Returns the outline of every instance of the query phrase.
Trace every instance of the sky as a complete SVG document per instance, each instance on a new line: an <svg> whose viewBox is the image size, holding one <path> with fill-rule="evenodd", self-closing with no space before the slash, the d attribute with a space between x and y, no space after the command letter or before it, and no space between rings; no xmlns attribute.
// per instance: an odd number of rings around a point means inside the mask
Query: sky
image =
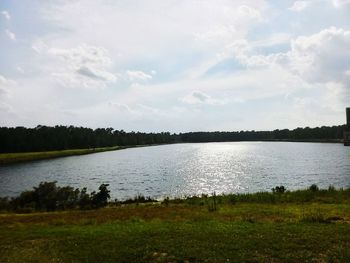
<svg viewBox="0 0 350 263"><path fill-rule="evenodd" d="M255 0L114 0L0 0L0 126L17 126L34 127L38 125L73 125L93 128L108 127L130 131L161 132L268 130L302 127L340 125L345 123L345 107L350 105L350 0L271 1Z"/></svg>

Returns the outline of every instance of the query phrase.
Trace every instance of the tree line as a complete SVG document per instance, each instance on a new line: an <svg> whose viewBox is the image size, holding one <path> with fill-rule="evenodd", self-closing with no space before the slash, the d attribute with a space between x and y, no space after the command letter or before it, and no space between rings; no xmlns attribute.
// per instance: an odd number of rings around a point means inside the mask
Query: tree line
<svg viewBox="0 0 350 263"><path fill-rule="evenodd" d="M19 212L46 211L51 211L73 209L96 209L107 206L110 196L110 192L108 189L109 184L100 184L98 193L94 191L88 194L86 187L81 189L68 186L62 187L56 185L56 182L41 182L38 186L33 188L33 190L24 191L18 196L10 199L7 197L0 197L0 211L3 210Z"/></svg>
<svg viewBox="0 0 350 263"><path fill-rule="evenodd" d="M110 202L110 191L107 184L100 184L97 192L95 191L88 193L86 188L79 189L68 186L57 186L55 181L53 182L42 182L31 190L24 191L15 197L0 197L0 213L6 211L20 213L25 213L47 211L59 211L77 209L84 210L97 209L108 206L117 206L129 204L152 203L156 203L160 201L139 194L133 198L129 198L122 201L116 199ZM284 185L273 187L271 192L264 191L253 193L233 193L218 195L215 192L211 195L204 194L198 195L192 195L182 198L169 199L169 197L164 198L160 203L166 206L170 204L181 204L198 205L202 206L207 205L209 213L216 211L219 204L228 204L233 205L239 202L242 203L250 202L257 203L300 203L320 201L328 203L341 203L348 202L350 195L350 188L344 189L343 188L337 189L331 185L326 189L320 189L316 184L312 184L309 188L293 191L288 191Z"/></svg>
<svg viewBox="0 0 350 263"><path fill-rule="evenodd" d="M346 125L340 125L338 126L325 126L313 128L308 127L302 128L297 128L292 130L286 129L281 130L277 129L272 131L248 131L226 132L193 132L180 134L180 140L183 142L213 142L236 141L270 141L277 140L300 141L334 141L343 139L343 134L346 129Z"/></svg>
<svg viewBox="0 0 350 263"><path fill-rule="evenodd" d="M103 128L93 129L81 127L67 126L56 126L52 127L40 125L34 128L16 127L0 127L0 152L21 152L42 151L59 150L78 149L103 147L141 145L170 143L173 142L173 136L168 132L156 133L126 132L122 130L115 130L112 128Z"/></svg>
<svg viewBox="0 0 350 263"><path fill-rule="evenodd" d="M59 150L122 146L126 146L156 144L165 144L179 142L212 142L235 141L285 140L307 141L318 140L339 140L343 138L343 133L346 129L346 125L333 126L331 127L325 126L313 128L299 128L291 130L287 129L270 131L253 131L221 132L194 132L175 134L171 134L168 132L155 133L133 132L126 132L122 130L115 130L112 128L103 128L93 129L81 127L69 126L56 126L52 127L40 125L34 128L16 127L0 127L0 152L4 153Z"/></svg>

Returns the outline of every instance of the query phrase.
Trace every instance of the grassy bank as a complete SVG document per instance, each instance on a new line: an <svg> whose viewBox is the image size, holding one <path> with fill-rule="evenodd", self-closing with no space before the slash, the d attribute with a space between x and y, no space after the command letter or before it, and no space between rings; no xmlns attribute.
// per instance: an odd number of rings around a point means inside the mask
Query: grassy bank
<svg viewBox="0 0 350 263"><path fill-rule="evenodd" d="M86 211L74 210L61 212L20 214L5 213L0 215L0 262L350 262L350 196L348 190L340 191L331 189L319 191L304 190L292 192L239 195L232 199L233 195L212 197L207 196L183 199L166 200L161 203L110 204L107 208ZM311 196L300 202L294 196ZM210 209L215 198L216 210ZM278 196L274 201L269 196Z"/></svg>
<svg viewBox="0 0 350 263"><path fill-rule="evenodd" d="M87 149L75 149L67 150L53 151L37 152L15 153L1 153L0 156L0 165L16 163L28 161L32 161L37 160L54 158L61 157L77 155L81 155L95 153L100 152L117 150L126 148L127 147L116 146L114 147L93 148Z"/></svg>

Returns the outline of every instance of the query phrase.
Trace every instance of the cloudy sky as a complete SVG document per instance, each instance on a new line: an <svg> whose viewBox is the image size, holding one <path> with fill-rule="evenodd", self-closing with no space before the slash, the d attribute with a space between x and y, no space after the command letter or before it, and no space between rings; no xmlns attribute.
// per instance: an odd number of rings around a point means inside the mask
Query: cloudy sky
<svg viewBox="0 0 350 263"><path fill-rule="evenodd" d="M0 0L0 126L72 125L91 127L110 127L132 131L167 131L174 132L228 130L268 130L309 126L336 125L345 123L345 107L350 105L350 0L271 1L211 0L49 0Z"/></svg>

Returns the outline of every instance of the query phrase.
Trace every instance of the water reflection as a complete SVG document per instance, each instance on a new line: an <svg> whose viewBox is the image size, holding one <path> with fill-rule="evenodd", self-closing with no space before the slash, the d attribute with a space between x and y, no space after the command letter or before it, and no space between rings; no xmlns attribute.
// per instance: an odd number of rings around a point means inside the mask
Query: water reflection
<svg viewBox="0 0 350 263"><path fill-rule="evenodd" d="M305 187L315 183L322 187L326 187L331 184L337 187L350 187L350 147L344 147L340 144L296 143L279 142L234 142L228 143L179 144L127 149L126 150L71 157L0 167L0 196L15 195L22 191L38 184L42 181L51 181L56 180L61 185L70 185L76 187L86 187L90 190L94 190L102 183L109 183L114 197L121 199L139 194L155 197L174 196L180 196L207 193L250 192L268 190L277 185L284 185L289 189L295 189Z"/></svg>

